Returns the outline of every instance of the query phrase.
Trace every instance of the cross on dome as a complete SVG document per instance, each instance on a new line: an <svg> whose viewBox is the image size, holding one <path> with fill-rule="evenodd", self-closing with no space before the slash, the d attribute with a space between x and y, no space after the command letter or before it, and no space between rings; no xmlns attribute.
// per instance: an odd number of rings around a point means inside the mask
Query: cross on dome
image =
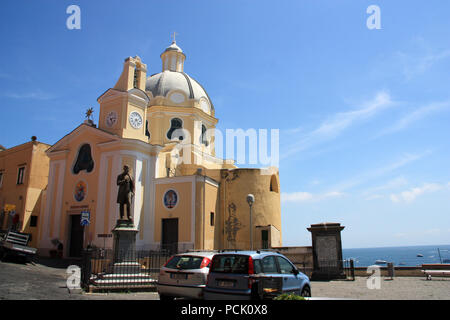
<svg viewBox="0 0 450 320"><path fill-rule="evenodd" d="M176 43L176 35L178 35L178 33L177 32L173 32L173 34L171 36L173 39L172 43Z"/></svg>

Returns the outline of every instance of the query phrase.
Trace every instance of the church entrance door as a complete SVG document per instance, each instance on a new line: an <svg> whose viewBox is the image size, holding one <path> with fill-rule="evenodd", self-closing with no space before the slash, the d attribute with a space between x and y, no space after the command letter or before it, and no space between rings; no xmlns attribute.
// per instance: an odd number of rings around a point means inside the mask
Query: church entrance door
<svg viewBox="0 0 450 320"><path fill-rule="evenodd" d="M171 253L176 253L178 250L178 218L173 218L169 219L162 219L162 249L168 250Z"/></svg>
<svg viewBox="0 0 450 320"><path fill-rule="evenodd" d="M70 218L71 227L70 225L70 231L69 256L72 257L81 257L82 255L83 244L84 232L83 226L81 226L81 214L76 214L78 215L71 215Z"/></svg>

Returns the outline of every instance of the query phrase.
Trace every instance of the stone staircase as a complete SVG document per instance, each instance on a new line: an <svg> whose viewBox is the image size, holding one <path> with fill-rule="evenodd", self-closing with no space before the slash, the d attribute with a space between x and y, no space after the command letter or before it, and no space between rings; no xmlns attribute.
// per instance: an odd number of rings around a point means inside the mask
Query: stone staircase
<svg viewBox="0 0 450 320"><path fill-rule="evenodd" d="M111 272L91 276L89 291L107 290L119 290L142 289L156 289L157 273L150 274L151 269L142 270L141 265L137 262L124 262L120 263L116 263L111 267Z"/></svg>

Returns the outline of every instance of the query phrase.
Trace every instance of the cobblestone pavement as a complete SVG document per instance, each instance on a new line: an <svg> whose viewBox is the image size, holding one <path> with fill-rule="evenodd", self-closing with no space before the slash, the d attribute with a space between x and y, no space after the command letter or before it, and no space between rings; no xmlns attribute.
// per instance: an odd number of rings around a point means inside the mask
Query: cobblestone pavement
<svg viewBox="0 0 450 320"><path fill-rule="evenodd" d="M323 297L347 299L370 300L450 300L450 278L446 278L434 277L432 281L428 281L423 277L396 277L392 280L389 278L380 277L380 289L369 289L367 285L368 277L356 277L355 281L337 280L326 282L321 282L313 281L311 284L313 297Z"/></svg>
<svg viewBox="0 0 450 320"><path fill-rule="evenodd" d="M26 264L9 261L5 262L0 261L0 300L100 300L158 300L160 296L155 292L131 293L94 293L90 294L82 293L69 293L66 284L67 276L66 271L67 263L41 259L39 262Z"/></svg>

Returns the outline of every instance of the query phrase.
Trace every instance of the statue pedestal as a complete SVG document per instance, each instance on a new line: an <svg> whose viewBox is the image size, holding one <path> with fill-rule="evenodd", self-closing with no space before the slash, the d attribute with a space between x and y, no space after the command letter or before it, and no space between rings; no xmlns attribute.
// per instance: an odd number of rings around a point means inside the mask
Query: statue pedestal
<svg viewBox="0 0 450 320"><path fill-rule="evenodd" d="M136 261L136 235L138 232L138 230L130 220L118 219L116 225L112 231L114 239L113 249L114 255L114 267L119 269L126 268L127 270L134 269L134 265L138 265Z"/></svg>
<svg viewBox="0 0 450 320"><path fill-rule="evenodd" d="M312 233L312 240L314 268L311 278L313 280L345 279L345 274L343 270L342 259L341 231L345 228L338 223L323 223L319 224L314 224L309 228L306 229Z"/></svg>

